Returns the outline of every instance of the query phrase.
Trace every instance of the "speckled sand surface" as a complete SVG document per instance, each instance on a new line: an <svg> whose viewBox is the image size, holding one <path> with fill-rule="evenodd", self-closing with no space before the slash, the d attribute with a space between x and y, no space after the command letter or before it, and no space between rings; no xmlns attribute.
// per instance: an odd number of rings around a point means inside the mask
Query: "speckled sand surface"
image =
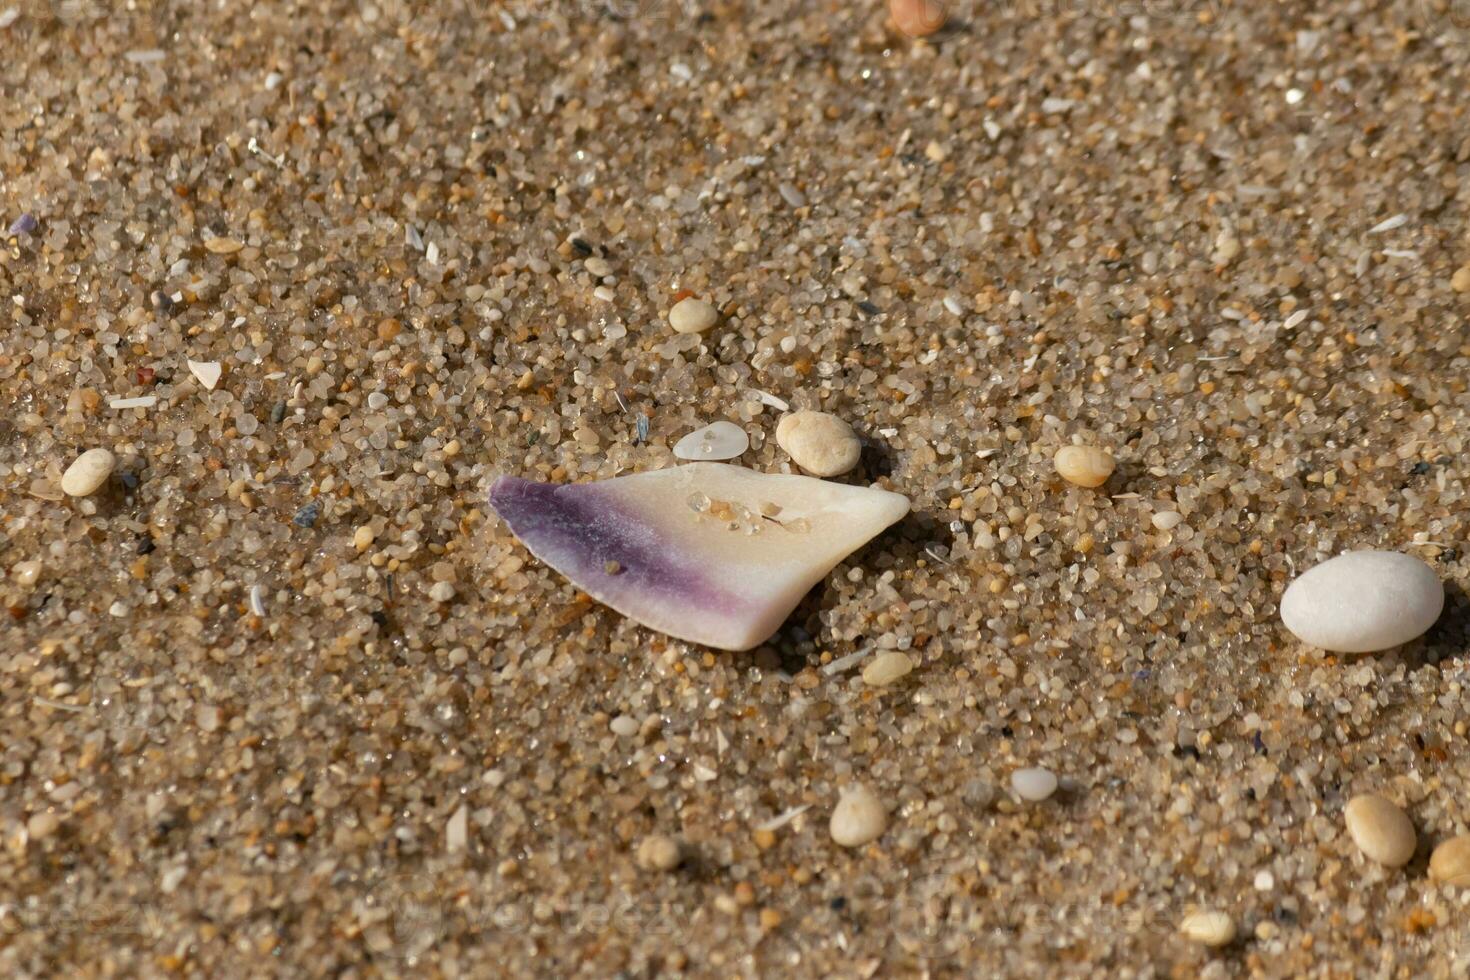
<svg viewBox="0 0 1470 980"><path fill-rule="evenodd" d="M931 44L889 34L878 2L744 3L105 3L0 1L0 232L28 212L37 224L0 247L0 975L558 976L1462 975L1470 964L1468 896L1427 880L1427 850L1470 825L1465 559L1470 297L1450 282L1470 257L1470 10L1457 3L965 3ZM672 465L671 444L701 421L742 420L753 438L743 464L780 471L776 417L749 389L848 418L868 445L850 480L910 494L915 513L836 569L765 649L721 655L654 635L591 603L525 553L485 504L495 473L575 482ZM1425 639L1388 654L1339 659L1304 647L1281 628L1276 604L1292 573L1351 546L1405 549L1434 563L1450 591L1445 615ZM1404 870L1368 866L1342 829L1344 801L1372 790L1407 806L1421 850ZM826 828L841 786L866 781L894 812L882 838L848 851ZM1099 492L1064 485L1049 458L1072 438L1113 449L1120 467ZM831 661L890 646L910 652L915 671L880 693ZM61 499L60 471L91 446L114 451L118 469L97 496ZM665 314L681 290L712 299L724 316L707 334L674 335ZM1212 952L1175 933L1196 908L1229 911L1241 937ZM1037 764L1062 777L1055 798L1019 804L1009 774ZM653 833L682 840L683 867L645 870L635 856ZM201 388L185 360L224 362L217 389ZM757 827L796 806L811 808L774 832ZM146 395L155 406L114 410L110 399ZM586 259L611 266L601 299Z"/></svg>

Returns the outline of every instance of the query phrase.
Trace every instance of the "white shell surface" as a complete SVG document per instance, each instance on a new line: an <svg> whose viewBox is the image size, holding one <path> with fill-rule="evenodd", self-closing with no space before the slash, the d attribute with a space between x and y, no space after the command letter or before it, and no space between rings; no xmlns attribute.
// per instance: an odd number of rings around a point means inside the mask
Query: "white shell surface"
<svg viewBox="0 0 1470 980"><path fill-rule="evenodd" d="M1325 650L1348 653L1375 652L1393 648L1424 634L1438 618L1444 606L1444 589L1435 571L1420 559L1400 552L1368 550L1345 553L1308 570L1292 582L1281 599L1280 611L1283 624L1302 641Z"/></svg>
<svg viewBox="0 0 1470 980"><path fill-rule="evenodd" d="M674 455L680 459L694 461L722 461L738 457L749 448L749 436L743 429L729 421L718 421L692 431L677 442L673 448Z"/></svg>

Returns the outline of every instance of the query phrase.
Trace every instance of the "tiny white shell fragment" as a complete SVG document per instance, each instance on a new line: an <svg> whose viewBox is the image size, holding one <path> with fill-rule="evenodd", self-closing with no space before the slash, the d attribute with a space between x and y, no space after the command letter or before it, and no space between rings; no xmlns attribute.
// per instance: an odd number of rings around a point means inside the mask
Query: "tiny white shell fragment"
<svg viewBox="0 0 1470 980"><path fill-rule="evenodd" d="M733 423L726 421L718 421L697 429L680 439L673 448L674 456L685 460L716 461L732 459L742 455L749 447L749 437L745 431Z"/></svg>
<svg viewBox="0 0 1470 980"><path fill-rule="evenodd" d="M207 362L187 360L187 365L190 371L203 387L208 390L214 390L219 381L222 374L222 368L220 362Z"/></svg>
<svg viewBox="0 0 1470 980"><path fill-rule="evenodd" d="M1170 510L1164 510L1154 514L1151 519L1153 526L1160 531L1170 531L1179 525L1183 519L1182 515L1176 511Z"/></svg>
<svg viewBox="0 0 1470 980"><path fill-rule="evenodd" d="M109 407L116 410L151 407L157 404L158 398L154 395L126 398L115 398L109 400Z"/></svg>

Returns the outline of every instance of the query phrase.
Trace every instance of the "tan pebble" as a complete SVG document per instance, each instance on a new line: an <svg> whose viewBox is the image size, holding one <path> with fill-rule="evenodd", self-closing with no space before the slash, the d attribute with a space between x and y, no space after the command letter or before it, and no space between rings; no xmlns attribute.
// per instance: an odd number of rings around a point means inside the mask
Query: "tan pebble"
<svg viewBox="0 0 1470 980"><path fill-rule="evenodd" d="M904 652L894 650L884 652L872 660L862 671L862 678L865 684L874 687L882 687L896 682L911 672L914 666L913 662Z"/></svg>
<svg viewBox="0 0 1470 980"><path fill-rule="evenodd" d="M42 811L31 816L27 823L27 831L31 839L38 840L51 836L58 828L61 821L57 815L49 811Z"/></svg>
<svg viewBox="0 0 1470 980"><path fill-rule="evenodd" d="M611 264L606 260L600 257L593 256L588 258L584 262L584 266L589 273L596 277L600 278L612 274L613 270Z"/></svg>
<svg viewBox="0 0 1470 980"><path fill-rule="evenodd" d="M1063 446L1055 455L1054 464L1057 471L1065 480L1079 486L1094 488L1102 485L1114 471L1116 464L1114 458L1107 450L1095 447L1077 446Z"/></svg>
<svg viewBox="0 0 1470 980"><path fill-rule="evenodd" d="M1452 276L1450 282L1453 290L1460 293L1465 293L1470 292L1470 264L1466 264L1458 269Z"/></svg>
<svg viewBox="0 0 1470 980"><path fill-rule="evenodd" d="M891 15L895 24L901 32L911 37L921 37L936 33L944 24L947 16L943 4L934 0L890 0L889 5Z"/></svg>
<svg viewBox="0 0 1470 980"><path fill-rule="evenodd" d="M777 838L774 831L767 829L759 829L753 832L753 839L756 845L762 850L768 850L776 844Z"/></svg>
<svg viewBox="0 0 1470 980"><path fill-rule="evenodd" d="M1369 858L1388 867L1401 867L1413 857L1417 841L1415 830L1408 816L1396 805L1378 794L1364 794L1352 798L1345 810L1345 819L1348 832L1356 846Z"/></svg>
<svg viewBox="0 0 1470 980"><path fill-rule="evenodd" d="M398 318L389 317L380 321L376 331L378 340L384 343L389 343L398 337L402 330L402 323Z"/></svg>
<svg viewBox="0 0 1470 980"><path fill-rule="evenodd" d="M1191 940L1211 948L1223 947L1233 941L1236 935L1236 926L1231 916L1225 912L1213 910L1204 910L1195 912L1185 917L1180 926L1180 933Z"/></svg>
<svg viewBox="0 0 1470 980"><path fill-rule="evenodd" d="M843 847L858 847L878 839L887 828L888 814L882 802L872 790L862 784L844 788L830 818L829 831L834 842Z"/></svg>
<svg viewBox="0 0 1470 980"><path fill-rule="evenodd" d="M462 448L461 442L457 439L453 439L444 445L442 450L443 454L446 458L451 458L455 457L461 452Z"/></svg>
<svg viewBox="0 0 1470 980"><path fill-rule="evenodd" d="M99 489L111 474L115 466L115 456L107 449L95 448L82 453L67 469L61 478L61 489L68 495L76 497L85 497Z"/></svg>
<svg viewBox="0 0 1470 980"><path fill-rule="evenodd" d="M768 931L776 928L782 923L782 917L778 910L768 907L760 910L758 917L759 924L762 929Z"/></svg>
<svg viewBox="0 0 1470 980"><path fill-rule="evenodd" d="M651 870L670 871L678 867L683 859L683 850L679 841L672 837L656 834L645 838L638 846L636 857L640 865Z"/></svg>
<svg viewBox="0 0 1470 980"><path fill-rule="evenodd" d="M1433 851L1429 864L1429 875L1437 881L1453 886L1460 887L1470 886L1470 835L1462 835L1442 842Z"/></svg>
<svg viewBox="0 0 1470 980"><path fill-rule="evenodd" d="M718 313L715 307L706 301L689 296L675 304L669 312L669 323L677 333L701 333L713 327L718 319Z"/></svg>
<svg viewBox="0 0 1470 980"><path fill-rule="evenodd" d="M243 243L224 237L214 237L205 241L205 246L208 251L215 254L231 254L239 251L244 247Z"/></svg>
<svg viewBox="0 0 1470 980"><path fill-rule="evenodd" d="M814 411L799 411L783 416L776 429L777 443L801 469L814 476L829 477L846 473L856 466L861 454L861 443L848 423L829 413Z"/></svg>
<svg viewBox="0 0 1470 980"><path fill-rule="evenodd" d="M356 549L360 552L365 551L372 546L375 540L375 533L370 525L363 525L358 527L354 533L353 539L353 543Z"/></svg>

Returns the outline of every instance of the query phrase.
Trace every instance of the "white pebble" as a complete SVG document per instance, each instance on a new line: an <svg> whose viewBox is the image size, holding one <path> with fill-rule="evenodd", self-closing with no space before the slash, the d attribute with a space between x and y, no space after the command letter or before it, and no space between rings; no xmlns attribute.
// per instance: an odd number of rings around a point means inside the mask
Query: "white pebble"
<svg viewBox="0 0 1470 980"><path fill-rule="evenodd" d="M891 650L883 653L872 660L862 671L862 679L867 686L878 687L886 686L898 681L912 671L914 663L903 651Z"/></svg>
<svg viewBox="0 0 1470 980"><path fill-rule="evenodd" d="M1180 926L1180 932L1189 939L1207 947L1216 948L1227 945L1233 941L1236 935L1236 926L1229 913L1213 910L1201 910L1193 913L1185 917Z"/></svg>
<svg viewBox="0 0 1470 980"><path fill-rule="evenodd" d="M61 488L67 495L75 497L85 497L97 491L112 473L116 462L115 456L110 451L100 448L95 448L82 453L65 471L61 480Z"/></svg>
<svg viewBox="0 0 1470 980"><path fill-rule="evenodd" d="M873 791L864 785L858 784L843 789L830 819L829 830L833 841L842 847L858 847L878 839L886 829L888 821L887 811L882 802Z"/></svg>
<svg viewBox="0 0 1470 980"><path fill-rule="evenodd" d="M707 301L688 296L674 305L669 312L669 323L677 333L701 333L713 327L718 320L718 312L712 304Z"/></svg>
<svg viewBox="0 0 1470 980"><path fill-rule="evenodd" d="M1434 570L1418 558L1397 552L1365 550L1346 553L1321 564L1298 576L1287 588L1280 603L1280 615L1285 626L1303 642L1330 651L1352 653L1376 652L1399 646L1423 634L1438 618L1444 606L1444 590Z"/></svg>
<svg viewBox="0 0 1470 980"><path fill-rule="evenodd" d="M731 459L740 456L749 448L749 438L746 432L738 426L728 421L718 421L697 429L680 439L673 448L674 455L679 459L714 461Z"/></svg>
<svg viewBox="0 0 1470 980"><path fill-rule="evenodd" d="M616 294L614 290L607 286L598 286L593 291L593 296L600 301L605 302L613 302L616 298Z"/></svg>
<svg viewBox="0 0 1470 980"><path fill-rule="evenodd" d="M1183 520L1182 515L1175 511L1162 511L1153 515L1151 519L1153 526L1160 531L1169 531L1178 526Z"/></svg>
<svg viewBox="0 0 1470 980"><path fill-rule="evenodd" d="M39 579L43 568L42 563L38 560L21 561L14 565L11 570L12 577L20 587L27 588L34 586Z"/></svg>
<svg viewBox="0 0 1470 980"><path fill-rule="evenodd" d="M1058 777L1046 768L1034 767L1018 769L1011 774L1011 785L1016 794L1025 800L1033 802L1043 801L1051 797L1058 787Z"/></svg>
<svg viewBox="0 0 1470 980"><path fill-rule="evenodd" d="M631 737L637 734L640 726L636 719L626 714L621 714L613 718L609 726L611 731L615 734L624 737Z"/></svg>
<svg viewBox="0 0 1470 980"><path fill-rule="evenodd" d="M829 413L814 411L800 411L783 416L776 429L776 442L802 470L817 477L829 477L846 473L855 467L861 455L861 443L848 423Z"/></svg>
<svg viewBox="0 0 1470 980"><path fill-rule="evenodd" d="M454 586L450 583L445 581L441 581L436 583L429 589L429 596L433 601L442 603L447 602L452 599L455 593Z"/></svg>

